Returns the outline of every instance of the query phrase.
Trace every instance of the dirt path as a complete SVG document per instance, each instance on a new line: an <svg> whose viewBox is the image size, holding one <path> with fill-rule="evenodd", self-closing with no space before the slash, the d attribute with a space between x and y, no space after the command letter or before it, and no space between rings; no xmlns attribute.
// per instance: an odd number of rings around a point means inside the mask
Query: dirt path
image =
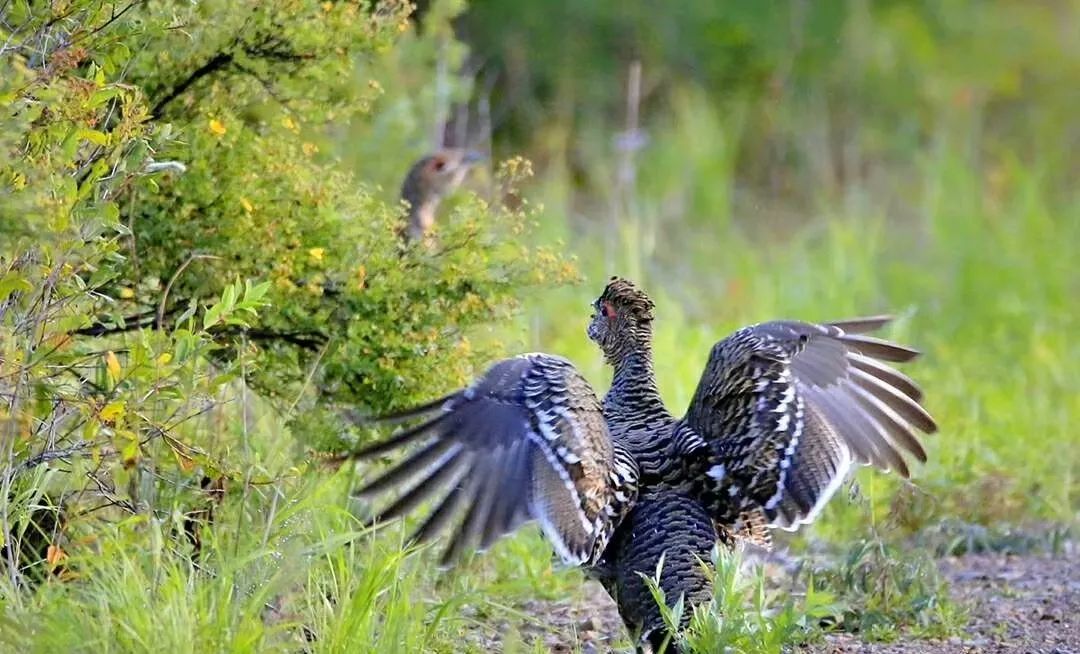
<svg viewBox="0 0 1080 654"><path fill-rule="evenodd" d="M877 654L920 654L934 652L949 654L1016 652L1035 654L1080 654L1080 557L1074 555L1062 558L1031 556L972 555L941 561L940 568L950 582L954 598L970 607L970 622L965 635L943 642L915 641L887 644L863 644L850 634L830 636L825 644L806 650L826 654L872 653Z"/></svg>
<svg viewBox="0 0 1080 654"><path fill-rule="evenodd" d="M985 555L972 555L941 560L940 569L949 581L953 597L969 608L970 621L965 634L945 641L909 640L892 643L864 643L853 634L831 634L822 643L799 648L797 652L809 654L992 654L1001 652L1039 654L1080 654L1080 552L1073 551L1066 557ZM522 638L529 642L542 641L552 653L628 651L622 625L614 606L600 587L591 583L574 599L554 602L530 602L521 610L536 619L517 626ZM500 651L499 639L495 637L491 651Z"/></svg>

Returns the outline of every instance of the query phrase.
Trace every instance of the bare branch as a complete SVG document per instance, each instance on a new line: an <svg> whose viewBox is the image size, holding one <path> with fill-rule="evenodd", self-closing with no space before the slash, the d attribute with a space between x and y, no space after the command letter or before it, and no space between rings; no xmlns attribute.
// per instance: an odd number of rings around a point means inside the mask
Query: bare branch
<svg viewBox="0 0 1080 654"><path fill-rule="evenodd" d="M154 119L159 118L167 105L185 92L194 84L203 78L229 67L234 62L234 54L230 52L219 52L204 64L198 68L164 94L154 105L150 112L150 117Z"/></svg>
<svg viewBox="0 0 1080 654"><path fill-rule="evenodd" d="M4 485L8 484L20 475L42 464L59 459L66 459L74 455L84 453L99 443L83 440L79 440L73 445L62 449L46 450L25 460L16 466L9 468L5 475Z"/></svg>

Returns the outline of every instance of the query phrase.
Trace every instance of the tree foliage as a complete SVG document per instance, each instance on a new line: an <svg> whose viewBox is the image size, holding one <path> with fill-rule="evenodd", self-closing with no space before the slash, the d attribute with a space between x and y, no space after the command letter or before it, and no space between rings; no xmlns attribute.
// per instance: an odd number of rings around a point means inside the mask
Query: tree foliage
<svg viewBox="0 0 1080 654"><path fill-rule="evenodd" d="M57 553L19 562L41 521L29 507L105 498L104 506L136 514L176 504L184 515L207 500L207 487L252 474L230 458L231 440L191 425L194 418L235 395L239 383L277 404L305 448L342 446L341 410L384 411L459 384L498 347L471 344L472 330L511 315L522 288L574 278L573 267L554 253L521 244L531 219L528 211L466 197L442 223L436 249L403 247L397 235L404 211L395 197L360 181L323 149L335 132L376 118L382 83L359 72L393 50L410 24L408 4L300 1L183 3L74 1L62 3L5 2L0 36L0 275L0 413L5 460L1 505L9 572L56 564ZM498 170L496 198L528 174L527 164L513 160ZM404 173L411 154L389 152ZM195 540L185 518L177 526Z"/></svg>
<svg viewBox="0 0 1080 654"><path fill-rule="evenodd" d="M820 2L720 2L693 0L666 8L644 0L555 0L542 3L478 2L458 21L487 77L497 77L495 111L504 117L504 129L523 143L534 143L538 131L572 132L570 161L585 175L585 142L609 134L612 116L624 116L627 66L635 60L643 63L642 112L644 126L667 122L687 86L704 90L710 103L739 123L738 180L748 187L762 189L762 197L841 191L848 183L870 180L879 168L905 161L910 150L927 145L943 127L974 125L987 128L970 135L967 147L978 141L989 155L1021 145L1020 155L1029 159L1054 148L1075 103L1070 82L1075 76L1075 20L1066 3L878 1ZM1067 189L1071 167L1063 165L1054 180ZM608 183L604 178L591 181L590 193Z"/></svg>

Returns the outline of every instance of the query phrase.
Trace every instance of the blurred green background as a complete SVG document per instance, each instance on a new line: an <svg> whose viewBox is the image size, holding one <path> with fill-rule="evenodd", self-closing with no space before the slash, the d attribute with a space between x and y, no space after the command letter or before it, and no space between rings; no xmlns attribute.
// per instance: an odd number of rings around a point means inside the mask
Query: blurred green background
<svg viewBox="0 0 1080 654"><path fill-rule="evenodd" d="M428 552L405 557L398 530L374 539L361 534L347 491L366 470L327 471L313 453L373 436L335 421L339 409L393 409L455 388L499 355L529 349L565 354L602 390L610 375L584 332L592 301L612 273L634 279L657 300L656 368L665 399L676 414L688 403L711 344L740 325L777 318L824 320L890 311L899 317L887 335L926 352L907 372L919 381L942 430L926 440L930 460L907 482L862 470L857 499L835 498L818 522L783 542L796 556L863 540L950 554L1076 530L1080 505L1080 262L1080 4L992 0L723 3L693 0L662 6L641 0L448 0L368 3L308 2L78 2L0 4L0 107L4 108L0 251L0 375L5 429L4 580L0 590L0 645L7 651L488 651L497 635L508 649L546 651L545 638L580 648L574 626L553 625L526 602L596 596L577 573L553 568L548 547L532 532L506 540L455 575L437 575ZM412 160L440 145L466 145L488 153L491 160L441 212L440 238L460 249L444 257L396 251L399 181ZM941 636L962 629L937 582L891 595L848 598L852 607L884 600L887 629L863 630L864 637L895 637L902 628ZM312 350L240 339L270 328L330 331L338 340ZM753 625L763 636L739 651L780 651L797 637L777 626L790 612ZM123 317L164 308L171 288L181 316L164 328L125 329ZM104 513L61 509L58 497L84 499L87 478L115 506ZM40 455L79 437L102 444L44 466ZM184 163L183 174L145 175L150 157ZM229 64L185 87L182 79L228 52ZM322 279L353 280L341 296L323 296ZM803 640L812 602L799 596ZM71 368L86 374L80 382L56 380Z"/></svg>
<svg viewBox="0 0 1080 654"><path fill-rule="evenodd" d="M632 277L658 296L658 374L669 405L686 406L710 343L742 324L779 317L817 320L885 311L900 316L891 335L926 351L911 373L922 382L943 431L930 439L931 461L915 482L926 493L903 519L921 523L949 515L977 522L1074 519L1080 490L1076 476L1080 435L1071 427L1080 409L1080 352L1073 336L1080 332L1080 269L1074 257L1080 238L1080 123L1075 117L1080 64L1076 3L874 2L683 3L663 11L646 2L476 3L456 19L480 81L490 86L496 152L526 152L540 170L532 197L542 203L540 238L561 238L578 258L586 283L530 304L530 346L559 351L582 363L599 386L607 382L597 354L582 336L585 307L610 273ZM893 493L878 476L881 518ZM639 98L630 91L633 63L641 64ZM637 105L639 133L628 136L631 105ZM843 521L830 513L820 530Z"/></svg>

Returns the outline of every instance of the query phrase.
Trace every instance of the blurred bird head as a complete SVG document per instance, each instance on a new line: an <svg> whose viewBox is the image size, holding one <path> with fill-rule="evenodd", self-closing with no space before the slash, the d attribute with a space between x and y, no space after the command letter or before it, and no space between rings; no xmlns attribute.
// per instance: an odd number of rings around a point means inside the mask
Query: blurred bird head
<svg viewBox="0 0 1080 654"><path fill-rule="evenodd" d="M589 338L597 343L603 351L608 362L613 364L628 353L630 349L646 345L651 334L651 323L653 319L654 304L647 294L629 281L618 277L612 277L602 293L593 305L594 312L587 330Z"/></svg>
<svg viewBox="0 0 1080 654"><path fill-rule="evenodd" d="M454 148L446 148L423 157L413 164L405 178L401 191L401 198L409 203L409 218L405 237L413 241L428 237L434 225L436 210L440 202L460 185L471 168L484 159L483 155L471 150Z"/></svg>
<svg viewBox="0 0 1080 654"><path fill-rule="evenodd" d="M473 150L454 148L447 148L429 154L416 161L409 171L402 186L401 195L414 209L431 202L437 202L453 192L462 182L470 169L485 158Z"/></svg>

